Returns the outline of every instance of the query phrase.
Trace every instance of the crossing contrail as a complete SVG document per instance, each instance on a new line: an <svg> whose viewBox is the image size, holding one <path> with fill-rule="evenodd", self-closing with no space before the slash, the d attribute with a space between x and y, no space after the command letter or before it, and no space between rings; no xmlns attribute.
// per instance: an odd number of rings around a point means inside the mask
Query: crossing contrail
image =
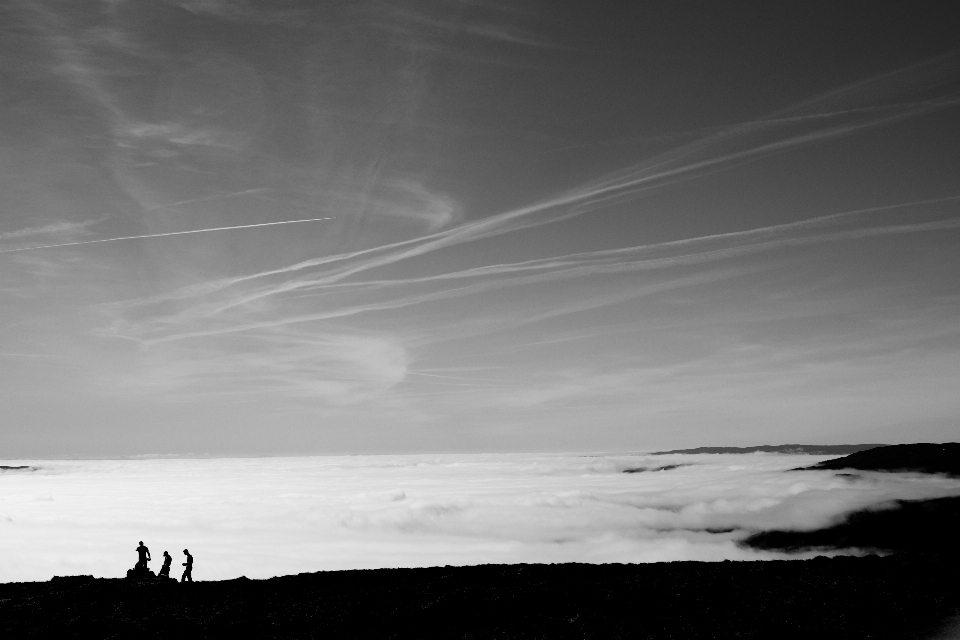
<svg viewBox="0 0 960 640"><path fill-rule="evenodd" d="M217 231L240 229L317 221L331 220L335 217L318 218L291 220L221 227L141 235L101 239L66 243L6 249L0 249L0 253L15 252L92 244L128 240L143 239L190 234Z"/></svg>

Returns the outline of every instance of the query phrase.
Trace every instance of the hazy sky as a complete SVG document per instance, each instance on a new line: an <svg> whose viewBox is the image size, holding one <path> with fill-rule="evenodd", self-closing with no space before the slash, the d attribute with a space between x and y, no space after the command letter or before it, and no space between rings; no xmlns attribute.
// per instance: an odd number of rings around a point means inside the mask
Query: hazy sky
<svg viewBox="0 0 960 640"><path fill-rule="evenodd" d="M960 400L960 41L953 2L719 2L388 0L305 1L161 0L66 3L25 0L0 4L0 447L5 457L171 453L249 454L350 452L627 450L721 444L943 441L955 438Z"/></svg>

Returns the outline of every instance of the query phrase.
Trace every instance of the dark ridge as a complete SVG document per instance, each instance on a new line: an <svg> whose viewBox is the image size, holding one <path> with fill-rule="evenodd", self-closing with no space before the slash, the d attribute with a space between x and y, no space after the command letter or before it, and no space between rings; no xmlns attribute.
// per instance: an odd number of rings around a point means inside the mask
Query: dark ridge
<svg viewBox="0 0 960 640"><path fill-rule="evenodd" d="M67 584L83 584L96 582L96 578L91 575L75 575L73 576L54 576L50 579L52 583Z"/></svg>
<svg viewBox="0 0 960 640"><path fill-rule="evenodd" d="M793 552L812 549L819 550L861 549L883 551L906 551L914 549L926 549L934 552L957 553L957 537L960 530L960 496L925 500L897 500L878 505L879 509L866 510L855 512L836 525L811 531L784 531L776 530L757 533L741 541L741 545L755 549Z"/></svg>
<svg viewBox="0 0 960 640"><path fill-rule="evenodd" d="M875 448L887 446L882 444L818 445L792 444L785 444L781 445L767 445L748 447L700 447L692 449L685 449L653 452L651 455L682 454L742 454L758 452L819 455L843 455Z"/></svg>
<svg viewBox="0 0 960 640"><path fill-rule="evenodd" d="M38 469L38 467L28 466L14 466L0 465L0 471L34 471Z"/></svg>
<svg viewBox="0 0 960 640"><path fill-rule="evenodd" d="M327 572L257 580L242 579L174 585L116 579L0 584L0 635L9 638L332 638L607 639L774 638L915 639L937 637L950 629L960 596L957 557L902 554L892 556L818 558L806 561L684 562L626 565L507 565Z"/></svg>
<svg viewBox="0 0 960 640"><path fill-rule="evenodd" d="M685 466L691 466L687 464L673 464L657 467L640 467L627 469L623 470L623 473L640 473L650 471L663 471L670 470Z"/></svg>
<svg viewBox="0 0 960 640"><path fill-rule="evenodd" d="M917 443L915 444L888 445L854 453L841 458L825 461L809 467L803 467L796 470L828 470L851 469L870 471L941 473L960 478L960 443Z"/></svg>

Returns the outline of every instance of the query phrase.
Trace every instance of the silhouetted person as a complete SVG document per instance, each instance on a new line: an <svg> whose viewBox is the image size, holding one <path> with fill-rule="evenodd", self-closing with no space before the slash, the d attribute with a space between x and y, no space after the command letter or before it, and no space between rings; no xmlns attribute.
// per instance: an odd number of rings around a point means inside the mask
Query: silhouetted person
<svg viewBox="0 0 960 640"><path fill-rule="evenodd" d="M144 546L143 541L139 541L139 545L136 550L139 555L139 559L135 567L136 570L140 570L147 571L147 562L152 559L148 548Z"/></svg>
<svg viewBox="0 0 960 640"><path fill-rule="evenodd" d="M164 559L162 567L159 573L159 577L169 578L169 574L171 566L172 558L167 551L163 552Z"/></svg>
<svg viewBox="0 0 960 640"><path fill-rule="evenodd" d="M193 583L192 576L193 557L186 548L183 552L186 557L187 561L183 565L185 568L181 578L181 582L189 581Z"/></svg>

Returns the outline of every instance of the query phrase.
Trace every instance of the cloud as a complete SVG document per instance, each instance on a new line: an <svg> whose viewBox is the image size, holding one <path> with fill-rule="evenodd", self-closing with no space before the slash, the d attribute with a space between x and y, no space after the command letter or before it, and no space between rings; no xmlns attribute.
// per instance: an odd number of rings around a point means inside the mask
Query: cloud
<svg viewBox="0 0 960 640"><path fill-rule="evenodd" d="M85 573L118 578L134 563L136 541L142 539L155 553L187 547L195 554L198 579L263 578L281 574L334 569L530 562L632 562L779 558L785 555L737 548L736 541L761 529L808 529L830 525L851 511L878 506L892 499L921 499L960 494L960 480L904 474L863 473L861 479L842 478L828 472L793 472L788 469L825 458L769 454L677 456L537 454L452 454L287 458L78 460L15 461L41 468L33 473L0 476L5 498L0 515L0 574L6 580L45 580L55 574ZM656 473L626 474L624 469L681 463L690 465Z"/></svg>
<svg viewBox="0 0 960 640"><path fill-rule="evenodd" d="M518 280L522 283L544 281L564 276L576 277L628 271L665 268L710 262L753 253L775 250L784 247L898 234L951 229L960 224L960 218L902 225L864 227L811 236L798 236L797 232L833 227L870 213L958 201L960 196L948 197L861 209L772 226L659 243L572 254L517 263L497 264L405 280L376 280L359 283L353 286L366 289L452 280L510 275L518 273L541 273L530 280ZM328 290L338 286L336 282L326 286L322 280L306 281L297 281L297 287L309 290ZM662 255L674 249L692 251L675 255Z"/></svg>
<svg viewBox="0 0 960 640"><path fill-rule="evenodd" d="M160 141L174 145L218 147L230 149L240 149L247 141L247 135L211 127L190 126L184 123L166 123L160 124L137 122L127 122L117 128L118 145L122 147L132 147L144 141Z"/></svg>
<svg viewBox="0 0 960 640"><path fill-rule="evenodd" d="M200 15L207 15L233 22L247 23L267 25L279 25L289 28L295 28L307 26L312 12L308 9L296 9L287 7L281 8L267 4L252 2L245 0L166 0L170 4L179 7L189 12Z"/></svg>
<svg viewBox="0 0 960 640"><path fill-rule="evenodd" d="M899 71L855 84L847 90L838 90L777 112L755 122L732 126L704 139L680 147L635 166L609 175L543 201L418 237L360 250L314 258L279 268L209 283L210 288L224 289L251 281L300 272L334 264L318 277L301 280L294 278L250 293L238 295L232 304L246 304L257 298L282 294L307 286L339 282L365 272L459 245L579 217L613 201L636 196L643 191L695 178L702 174L801 146L835 139L868 128L888 124L935 110L958 106L960 98L950 97L903 103L898 107L887 105L878 113L869 105L851 105L846 102L859 96L896 95L907 87L917 91L916 84L904 72ZM758 140L757 135L768 136L797 124L806 126L811 119L817 124L824 118L823 106L836 105L844 106L829 116L865 116L857 120L792 134L785 132L771 140ZM957 65L953 58L936 58L910 69L924 69L927 83L934 85ZM442 205L431 210L441 213L419 214L446 224L446 208ZM801 228L812 221L804 221L791 228ZM411 211L401 206L397 212ZM729 148L740 143L741 149Z"/></svg>
<svg viewBox="0 0 960 640"><path fill-rule="evenodd" d="M0 352L0 357L8 357L31 358L41 358L45 359L52 358L56 358L60 356L49 354L27 353L14 353Z"/></svg>
<svg viewBox="0 0 960 640"><path fill-rule="evenodd" d="M750 255L792 247L958 228L958 219L928 214L904 225L876 213L951 201L954 197L838 213L787 224L666 242L508 262L491 259L479 266L460 267L448 257L462 246L512 234L585 218L609 204L767 156L818 143L958 104L956 97L917 99L916 93L930 92L956 64L939 58L907 71L885 75L719 131L666 153L537 202L481 218L467 219L455 199L428 186L413 173L388 172L375 162L370 170L330 179L331 189L316 188L326 206L332 199L365 222L368 213L381 227L395 225L417 236L366 248L329 253L320 248L309 260L271 262L271 268L256 268L245 262L229 276L206 279L165 293L97 307L105 320L96 335L134 341L142 347L144 388L193 390L197 393L220 393L219 379L242 379L242 389L273 390L287 386L292 395L351 402L380 390L393 390L403 379L410 344L425 344L431 337L502 331L661 293L747 275L756 267L727 263ZM524 295L521 304L489 305L459 326L474 325L458 334L443 314L427 316L426 327L395 321L413 307L433 310L443 303L521 290L525 293L575 280L588 284L603 279L615 286L536 306L538 295ZM117 141L148 144L153 140L182 145L213 144L202 132L215 129L204 116L195 122L189 115L210 105L172 100L157 124L125 116L113 121ZM146 210L176 208L215 199L257 194L264 186L199 197L138 198ZM241 64L219 59L190 73L185 86L192 91L224 69L242 80L255 72ZM343 362L360 362L368 339L401 346L396 366L382 351L377 364L358 374ZM76 245L258 227L299 221L281 221L109 238L59 245ZM303 359L283 347L272 355L256 346L280 333L303 348ZM532 389L528 397L512 401L532 407L573 389ZM229 11L224 3L191 4L190 11L213 14ZM223 88L224 100L244 94L236 81ZM361 332L334 325L345 320L367 324ZM611 379L591 390L581 385L576 393L598 394ZM190 341L197 355L173 344ZM920 84L910 78L922 69ZM402 109L398 122L413 113Z"/></svg>
<svg viewBox="0 0 960 640"><path fill-rule="evenodd" d="M343 269L334 269L307 279L294 280L242 295L224 304L206 303L171 316L135 324L125 323L121 333L151 343L339 318L477 295L504 288L534 285L554 281L706 264L785 247L960 228L960 218L910 224L854 228L810 235L801 233L836 226L840 223L854 221L865 214L905 207L959 200L960 195L946 198L857 210L776 226L655 244L575 254L520 263L494 265L403 280L380 280L341 283ZM282 293L288 296L302 289L305 296L364 294L376 294L377 300L364 303L343 304L320 312L298 314L238 323L236 316L220 318L227 310L242 309L241 317L255 314L259 309L248 305ZM678 278L654 285L636 286L613 296L609 302L581 301L566 311L529 315L527 323L582 309L589 309L683 286L706 283L745 274L749 268L711 272L691 278ZM383 294L426 285L442 285L442 290L384 299ZM473 284L449 287L458 280L480 280ZM219 287L209 286L196 291L202 293L219 291ZM174 328L193 324L195 329L177 332ZM354 273L364 270L361 266L353 269ZM158 328L165 335L154 335Z"/></svg>
<svg viewBox="0 0 960 640"><path fill-rule="evenodd" d="M323 273L284 283L285 295L252 291L221 302L222 288L210 284L182 293L183 298L163 297L103 308L114 320L100 335L133 339L145 347L144 368L123 376L139 382L106 385L120 391L165 393L180 397L226 393L230 386L238 393L266 393L288 397L314 397L340 406L380 396L383 400L415 397L407 393L387 395L406 379L405 364L411 357L406 353L398 360L387 359L370 369L344 364L361 361L367 338L355 339L349 330L327 326L331 322L363 315L383 315L416 306L437 304L514 288L531 288L552 282L696 267L787 247L960 228L960 218L901 225L863 226L863 220L901 208L948 203L958 200L954 197L858 210L782 225L657 244L581 253L518 263L499 264L406 279L343 281ZM377 339L410 346L514 329L668 292L755 274L762 267L743 265L705 268L698 273L638 280L609 292L584 294L543 309L522 307L502 309L485 323L478 317L472 326L447 330L427 329L419 339L395 324L384 327ZM530 380L524 389L509 391L470 383L456 393L484 391L485 403L502 407L533 407L574 398L629 397L635 384L647 385L655 371L643 373L641 383L629 369L618 373L592 373L564 380ZM194 346L166 348L185 340ZM338 344L337 349L319 348L324 344ZM150 352L163 348L161 357Z"/></svg>
<svg viewBox="0 0 960 640"><path fill-rule="evenodd" d="M453 2L447 4L444 11L438 12L436 5L428 12L388 3L388 6L375 6L374 15L371 20L377 27L399 37L403 46L440 55L451 56L462 56L465 49L491 43L501 49L504 44L527 48L558 48L557 44L527 28L520 26L517 19L521 13L529 12L507 3L483 2ZM471 56L475 60L481 59L485 62L505 63L506 59Z"/></svg>
<svg viewBox="0 0 960 640"><path fill-rule="evenodd" d="M108 394L123 397L163 397L168 403L220 397L253 398L274 397L321 400L333 406L343 406L370 400L402 382L406 374L409 355L403 344L387 334L373 335L343 330L293 330L279 328L190 346L166 345L151 349L99 376L98 383Z"/></svg>
<svg viewBox="0 0 960 640"><path fill-rule="evenodd" d="M427 232L434 232L462 218L459 208L454 200L431 192L418 182L411 180L394 179L384 181L377 191L382 192L382 196L367 204L368 208L372 208L375 214L404 219L416 222L425 227Z"/></svg>
<svg viewBox="0 0 960 640"><path fill-rule="evenodd" d="M62 240L68 240L80 235L89 234L89 227L107 219L104 217L80 222L62 221L41 226L28 227L8 232L0 232L0 241L21 239L36 236L47 236Z"/></svg>

